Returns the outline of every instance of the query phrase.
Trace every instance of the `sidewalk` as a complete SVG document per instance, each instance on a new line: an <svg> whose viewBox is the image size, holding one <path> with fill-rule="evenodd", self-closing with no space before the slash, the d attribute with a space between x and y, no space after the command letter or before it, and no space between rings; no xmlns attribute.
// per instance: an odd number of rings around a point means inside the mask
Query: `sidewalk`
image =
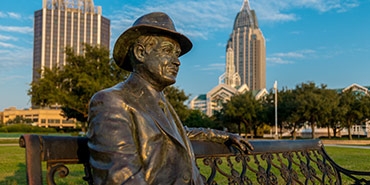
<svg viewBox="0 0 370 185"><path fill-rule="evenodd" d="M370 140L355 140L357 139L349 140L327 140L323 139L321 140L324 145L325 146L329 144L336 145L369 145L370 147Z"/></svg>
<svg viewBox="0 0 370 185"><path fill-rule="evenodd" d="M324 147L328 146L337 147L349 148L364 149L370 149L370 146L366 146L352 145L346 145L332 144L325 144Z"/></svg>
<svg viewBox="0 0 370 185"><path fill-rule="evenodd" d="M19 144L17 143L9 143L7 144L0 144L0 147L5 146L19 146Z"/></svg>

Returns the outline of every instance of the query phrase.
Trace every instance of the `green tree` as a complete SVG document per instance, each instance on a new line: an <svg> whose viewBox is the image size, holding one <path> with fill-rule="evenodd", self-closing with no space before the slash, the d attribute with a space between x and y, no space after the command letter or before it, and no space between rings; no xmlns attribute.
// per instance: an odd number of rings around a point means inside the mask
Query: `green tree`
<svg viewBox="0 0 370 185"><path fill-rule="evenodd" d="M46 68L45 67L42 73L44 77L38 80L39 81L33 82L31 83L31 87L28 91L28 95L32 96L31 97L32 104L37 106L40 107L47 107L52 105L56 105L58 101L58 97L60 86L59 74L61 70L60 69L60 68L56 66L52 69ZM41 73L41 71L38 72Z"/></svg>
<svg viewBox="0 0 370 185"><path fill-rule="evenodd" d="M365 122L369 120L370 116L370 96L368 95L364 96L362 96L361 101L361 111L363 114L363 120L361 121Z"/></svg>
<svg viewBox="0 0 370 185"><path fill-rule="evenodd" d="M303 122L301 120L300 114L296 112L299 106L297 99L297 95L298 95L296 91L287 89L283 89L279 94L278 105L278 119L281 124L285 126L283 127L289 129L293 139L296 139L297 130L303 126Z"/></svg>
<svg viewBox="0 0 370 185"><path fill-rule="evenodd" d="M322 101L323 101L320 113L319 120L320 125L327 128L328 137L331 138L330 129L332 129L335 137L338 129L338 124L340 121L340 113L341 111L339 105L339 97L338 93L334 90L322 88L321 90L320 88L321 97Z"/></svg>
<svg viewBox="0 0 370 185"><path fill-rule="evenodd" d="M31 124L32 122L32 120L28 118L24 118L21 116L17 115L14 119L9 119L6 123L6 125L17 124Z"/></svg>
<svg viewBox="0 0 370 185"><path fill-rule="evenodd" d="M185 126L192 127L197 127L210 128L217 129L221 129L223 128L218 125L210 118L199 110L190 110L190 113L183 123Z"/></svg>
<svg viewBox="0 0 370 185"><path fill-rule="evenodd" d="M181 121L183 122L186 120L190 113L190 111L185 104L185 101L189 99L189 95L186 95L184 91L174 86L169 86L164 89L164 94L166 97L166 98L170 103L171 104L178 115Z"/></svg>
<svg viewBox="0 0 370 185"><path fill-rule="evenodd" d="M245 128L245 133L247 134L249 130L253 130L254 134L255 133L259 123L261 123L257 120L262 118L258 117L258 116L262 110L262 104L260 100L256 100L251 91L242 94L238 94L232 97L231 97L230 101L229 101L223 105L223 109L222 111L224 115L223 119L227 122L232 123L234 123L238 125L238 131L240 135L241 133L241 126L243 125Z"/></svg>
<svg viewBox="0 0 370 185"><path fill-rule="evenodd" d="M66 65L62 66L54 66L52 69L44 68L42 73L42 78L39 80L31 83L31 87L28 92L31 97L32 104L41 107L46 107L56 105L61 106L64 116L68 118L74 118L83 123L86 123L88 114L88 104L92 95L98 91L111 86L127 78L129 73L119 68L113 61L109 59L109 50L103 47L97 46L84 45L84 55L77 55L72 48L66 48Z"/></svg>
<svg viewBox="0 0 370 185"><path fill-rule="evenodd" d="M344 108L343 109L344 115L343 119L345 120L340 124L348 129L348 136L349 140L352 140L352 126L356 124L359 124L367 118L365 114L368 114L368 108L367 99L364 95L359 93L355 91L347 90L349 91L342 92L340 95L340 107Z"/></svg>
<svg viewBox="0 0 370 185"><path fill-rule="evenodd" d="M300 120L305 121L306 121L310 124L311 128L311 130L312 138L316 138L315 131L315 129L322 114L324 107L325 102L323 99L322 95L321 90L326 88L326 85L321 85L321 88L317 87L314 82L311 82L307 83L303 83L299 85L297 85L295 90L297 94L297 96L296 100L298 104L297 110L296 114L300 115Z"/></svg>

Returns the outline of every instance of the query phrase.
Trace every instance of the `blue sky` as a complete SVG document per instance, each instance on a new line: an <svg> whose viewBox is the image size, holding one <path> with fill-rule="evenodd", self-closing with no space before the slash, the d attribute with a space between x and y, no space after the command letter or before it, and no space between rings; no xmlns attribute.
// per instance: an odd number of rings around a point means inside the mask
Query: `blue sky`
<svg viewBox="0 0 370 185"><path fill-rule="evenodd" d="M330 88L340 88L348 86L354 83L365 86L370 85L370 0L250 0L250 7L256 11L259 24L266 40L266 82L268 91L277 79L279 88L284 87L293 88L303 82L313 81L317 84L326 84ZM144 14L154 11L163 11L170 15L174 21L178 31L182 32L192 40L194 47L190 52L180 58L182 62L176 85L192 97L198 94L206 93L218 84L218 77L224 72L225 62L225 44L230 35L235 17L243 4L243 0L108 0L95 0L94 4L102 7L104 16L111 20L111 47L119 34L129 27L135 19ZM42 0L17 0L15 1L0 1L0 111L11 106L15 106L19 109L30 107L30 98L27 94L32 77L33 25L33 12L42 8Z"/></svg>

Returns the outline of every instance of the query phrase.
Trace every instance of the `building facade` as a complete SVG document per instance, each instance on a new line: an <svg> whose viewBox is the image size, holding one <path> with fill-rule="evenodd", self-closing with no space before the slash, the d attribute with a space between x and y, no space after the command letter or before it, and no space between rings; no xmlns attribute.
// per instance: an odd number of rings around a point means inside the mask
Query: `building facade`
<svg viewBox="0 0 370 185"><path fill-rule="evenodd" d="M1 112L0 113L1 119L3 124L6 124L9 120L13 120L17 118L18 117L22 118L24 120L29 120L33 126L44 127L49 128L47 127L60 128L76 128L76 120L74 119L66 119L66 118L62 116L62 110L60 109L23 109L21 110L14 107L10 107L10 108L5 109Z"/></svg>
<svg viewBox="0 0 370 185"><path fill-rule="evenodd" d="M257 100L268 94L266 87L266 49L264 36L259 28L255 11L250 9L248 0L245 0L240 11L236 16L232 33L227 43L226 52L226 56L225 73L219 77L219 84L207 93L196 97L191 100L188 105L190 109L199 109L208 116L212 116L215 112L220 111L222 107L221 105L229 100L233 96L239 93L243 93L247 91L251 91Z"/></svg>
<svg viewBox="0 0 370 185"><path fill-rule="evenodd" d="M35 12L34 17L34 41L33 64L33 81L37 81L41 76L39 72L45 67L52 68L56 66L61 67L65 64L66 56L64 51L66 47L72 47L77 54L83 54L83 44L98 45L105 47L109 49L110 39L110 20L102 16L102 8L99 6L94 6L93 0L43 0L43 5L42 9Z"/></svg>
<svg viewBox="0 0 370 185"><path fill-rule="evenodd" d="M246 84L250 90L260 90L266 88L266 49L264 37L259 27L255 11L250 9L249 2L248 0L244 0L243 6L237 15L234 22L233 30L227 43L226 50L226 61L225 82L227 85L236 86Z"/></svg>
<svg viewBox="0 0 370 185"><path fill-rule="evenodd" d="M190 109L194 109L199 110L205 114L210 117L214 115L215 113L216 112L221 110L222 108L222 104L227 102L228 101L235 95L244 93L248 91L249 91L248 87L245 85L240 86L239 88L235 88L229 85L222 83L221 83L215 87L206 94L202 94L195 97L191 100L189 101L188 106ZM260 99L264 97L269 93L267 91L264 87L264 89L252 91L253 96L257 99Z"/></svg>

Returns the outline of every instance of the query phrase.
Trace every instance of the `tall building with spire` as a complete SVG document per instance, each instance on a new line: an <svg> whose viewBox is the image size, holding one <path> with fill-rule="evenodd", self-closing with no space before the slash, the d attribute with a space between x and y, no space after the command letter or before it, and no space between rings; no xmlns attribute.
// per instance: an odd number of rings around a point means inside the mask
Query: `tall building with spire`
<svg viewBox="0 0 370 185"><path fill-rule="evenodd" d="M110 20L102 16L102 8L99 6L94 6L93 0L43 0L43 5L42 9L35 12L34 17L34 41L33 64L33 81L35 81L41 77L39 71L45 67L50 68L57 66L61 66L65 65L66 56L64 51L67 46L72 47L77 54L83 54L83 44L98 45L105 47L109 49L110 39Z"/></svg>
<svg viewBox="0 0 370 185"><path fill-rule="evenodd" d="M198 109L209 116L222 109L222 104L228 101L233 95L243 93L247 91L252 91L252 93L255 97L257 99L264 97L268 93L266 89L266 73L265 40L263 34L259 28L255 11L250 9L248 0L244 0L243 6L235 19L233 30L227 43L226 52L226 62L225 73L219 77L219 84L207 93L194 97L189 103L189 108L194 109Z"/></svg>
<svg viewBox="0 0 370 185"><path fill-rule="evenodd" d="M264 37L259 27L255 11L250 9L249 2L248 0L244 0L243 6L237 15L234 22L233 30L228 41L226 49L226 61L225 84L235 87L246 84L250 90L260 90L266 88L266 49ZM236 69L233 71L229 69Z"/></svg>

